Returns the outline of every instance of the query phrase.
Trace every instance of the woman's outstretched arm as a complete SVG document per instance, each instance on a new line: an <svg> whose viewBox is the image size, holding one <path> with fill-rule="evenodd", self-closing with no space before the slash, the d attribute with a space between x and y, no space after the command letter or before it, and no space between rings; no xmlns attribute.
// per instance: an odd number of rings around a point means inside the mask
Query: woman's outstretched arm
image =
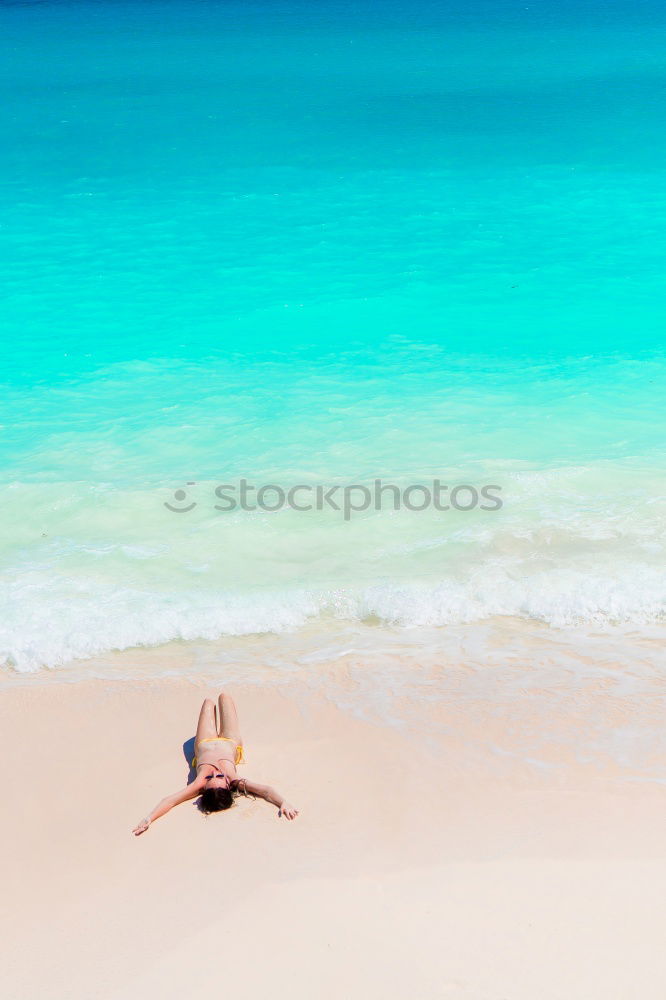
<svg viewBox="0 0 666 1000"><path fill-rule="evenodd" d="M244 778L239 780L237 786L240 793L254 796L261 798L277 807L279 811L279 816L283 816L289 820L293 820L299 813L280 793L270 786L260 784Z"/></svg>
<svg viewBox="0 0 666 1000"><path fill-rule="evenodd" d="M196 779L192 783L181 790L173 794L162 799L146 817L138 823L132 832L137 836L147 831L151 823L164 815L177 805L195 797L201 793L203 789L203 782Z"/></svg>

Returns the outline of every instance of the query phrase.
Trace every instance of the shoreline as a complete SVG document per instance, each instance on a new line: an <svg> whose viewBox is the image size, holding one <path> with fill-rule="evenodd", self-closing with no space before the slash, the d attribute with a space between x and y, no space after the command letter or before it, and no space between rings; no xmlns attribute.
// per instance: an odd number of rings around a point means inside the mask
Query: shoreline
<svg viewBox="0 0 666 1000"><path fill-rule="evenodd" d="M442 624L405 625L372 619L358 620L330 617L315 617L300 625L275 631L219 634L212 638L198 635L177 637L165 641L111 648L79 658L73 657L29 668L15 665L6 649L0 671L0 689L24 682L41 682L53 676L65 680L84 679L90 676L131 679L169 676L186 665L188 671L204 679L214 676L222 665L240 683L264 661L289 674L312 665L330 665L349 658L372 662L379 657L430 660L444 656L452 662L466 662L478 668L503 656L510 660L526 656L540 664L559 659L603 664L631 661L640 655L644 670L660 672L666 640L666 623L586 624L558 626L530 617L495 615L488 618Z"/></svg>
<svg viewBox="0 0 666 1000"><path fill-rule="evenodd" d="M656 629L594 634L583 630L561 630L513 619L496 619L464 626L411 630L337 622L286 633L171 642L163 646L127 649L29 674L5 668L0 674L0 693L48 690L96 683L113 685L178 684L284 693L304 707L319 698L354 719L386 727L449 761L452 766L467 768L475 779L486 770L497 778L520 768L538 771L555 783L564 775L590 771L636 782L666 783L666 738L662 711L666 689L661 667L664 635Z"/></svg>

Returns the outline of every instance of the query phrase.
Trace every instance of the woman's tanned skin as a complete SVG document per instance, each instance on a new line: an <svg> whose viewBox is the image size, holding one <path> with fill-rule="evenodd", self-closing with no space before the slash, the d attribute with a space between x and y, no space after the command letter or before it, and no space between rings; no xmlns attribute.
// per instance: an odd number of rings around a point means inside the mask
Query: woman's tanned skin
<svg viewBox="0 0 666 1000"><path fill-rule="evenodd" d="M184 788L162 799L146 817L134 828L133 833L138 836L146 832L153 821L163 816L175 806L202 795L206 798L214 798L209 790L218 789L225 790L231 794L217 793L229 806L234 795L241 794L263 799L277 807L278 815L292 821L299 812L273 788L238 776L236 769L237 748L242 744L237 712L233 698L224 691L218 697L218 719L213 699L204 700L200 712L195 741L197 764L196 778ZM214 802L209 812L227 808L227 804L219 805ZM224 738L225 742L204 742Z"/></svg>

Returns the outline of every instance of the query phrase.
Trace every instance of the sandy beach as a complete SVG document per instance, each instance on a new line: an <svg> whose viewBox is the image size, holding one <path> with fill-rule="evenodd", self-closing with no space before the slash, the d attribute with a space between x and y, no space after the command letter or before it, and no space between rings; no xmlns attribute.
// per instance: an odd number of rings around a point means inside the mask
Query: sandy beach
<svg viewBox="0 0 666 1000"><path fill-rule="evenodd" d="M222 988L244 998L278 996L464 998L468 1000L589 1000L593 998L662 998L666 985L662 944L666 905L666 814L660 785L629 780L618 768L577 766L548 771L517 762L499 769L488 756L466 757L460 736L425 746L415 731L354 718L326 698L294 682L281 688L234 687L247 749L246 775L273 784L302 811L290 824L264 802L241 801L228 813L206 818L186 803L134 839L130 829L161 797L184 784L188 772L182 745L193 736L199 703L212 690L200 683L166 679L137 682L101 680L24 685L4 690L1 704L6 818L2 829L4 997L132 999L153 996L180 998Z"/></svg>

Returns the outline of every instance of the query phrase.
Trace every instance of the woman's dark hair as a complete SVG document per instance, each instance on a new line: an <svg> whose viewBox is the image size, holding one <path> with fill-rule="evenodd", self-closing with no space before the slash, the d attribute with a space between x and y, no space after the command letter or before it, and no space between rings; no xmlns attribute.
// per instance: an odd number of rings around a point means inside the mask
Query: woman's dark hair
<svg viewBox="0 0 666 1000"><path fill-rule="evenodd" d="M213 787L215 788L207 788L202 792L199 802L199 808L203 813L207 814L228 809L232 806L234 798L233 792L228 788Z"/></svg>

